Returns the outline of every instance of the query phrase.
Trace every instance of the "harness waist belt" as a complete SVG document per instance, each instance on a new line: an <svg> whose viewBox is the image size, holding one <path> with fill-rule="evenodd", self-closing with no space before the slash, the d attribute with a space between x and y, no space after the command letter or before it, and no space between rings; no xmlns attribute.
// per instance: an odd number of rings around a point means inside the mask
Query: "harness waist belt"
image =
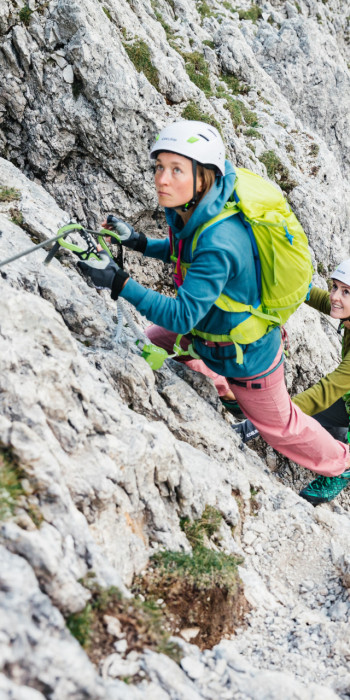
<svg viewBox="0 0 350 700"><path fill-rule="evenodd" d="M258 381L259 380L265 378L277 370L284 361L284 355L283 353L278 363L270 370L261 375L247 379L247 381L241 381L236 379L232 377L227 377L227 381L232 384L246 388L248 383L251 383L251 387L253 389L261 389L262 385ZM258 380L256 383L252 383L254 380Z"/></svg>
<svg viewBox="0 0 350 700"><path fill-rule="evenodd" d="M217 341L211 341L202 339L198 336L195 336L195 339L202 343L204 345L208 347L226 346L233 345L233 342L227 341L221 341L223 342Z"/></svg>

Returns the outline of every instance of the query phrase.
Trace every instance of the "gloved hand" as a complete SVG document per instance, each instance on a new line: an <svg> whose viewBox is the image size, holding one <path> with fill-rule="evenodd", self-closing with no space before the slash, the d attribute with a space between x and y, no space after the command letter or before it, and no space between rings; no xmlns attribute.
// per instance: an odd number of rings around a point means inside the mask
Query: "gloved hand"
<svg viewBox="0 0 350 700"><path fill-rule="evenodd" d="M137 233L131 225L113 215L109 214L106 221L106 228L115 231L119 236L121 244L135 251L144 253L147 245L147 238L144 233Z"/></svg>
<svg viewBox="0 0 350 700"><path fill-rule="evenodd" d="M113 300L117 299L124 285L125 281L129 278L129 274L120 268L113 260L106 251L101 251L99 254L99 260L95 259L91 259L84 261L79 261L77 266L81 269L85 276L89 277L95 286L99 289L107 288L111 290L111 296Z"/></svg>

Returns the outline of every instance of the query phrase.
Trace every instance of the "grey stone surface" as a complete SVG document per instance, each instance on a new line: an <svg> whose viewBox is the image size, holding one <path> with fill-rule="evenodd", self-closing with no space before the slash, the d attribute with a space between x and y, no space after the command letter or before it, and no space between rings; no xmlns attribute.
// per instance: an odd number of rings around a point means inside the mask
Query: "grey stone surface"
<svg viewBox="0 0 350 700"><path fill-rule="evenodd" d="M11 449L24 471L22 501L1 520L0 621L0 700L163 699L259 700L277 698L320 700L348 697L350 685L349 594L349 495L346 491L333 504L313 509L296 494L310 474L263 447L240 449L231 428L233 419L223 412L212 383L170 361L154 375L135 346L135 330L124 321L120 344L115 342L117 311L108 294L86 286L70 253L62 253L47 267L42 264L47 253L43 249L0 269L0 439L2 448ZM5 1L0 6L0 187L16 188L19 198L0 202L0 261L54 235L60 226L72 219L94 228L113 210L153 237L165 235L164 215L156 207L148 149L161 125L178 118L190 101L219 122L231 161L267 176L261 155L273 150L290 174L289 199L309 237L315 268L314 282L325 288L328 271L349 252L349 3L338 0L258 1L261 16L256 22L240 17L238 10L250 10L250 0L242 0L237 10L212 0L207 13L194 0L169 2L109 0L105 2L52 0L39 6L30 0L25 22L22 3ZM180 639L184 654L181 667L163 655L148 651L123 655L123 643L95 669L66 627L64 617L83 608L90 595L83 578L93 571L101 586L117 585L127 597L133 575L144 569L150 556L161 547L190 551L179 517L199 518L206 504L214 505L223 515L219 547L245 559L239 570L250 609L248 626L242 626L233 638L203 652ZM300 392L336 365L341 351L334 324L302 306L287 323L291 352L285 366L288 389ZM167 268L127 251L125 265L140 283L172 294ZM223 74L232 73L247 87L232 99L258 116L254 133L247 122L234 126L218 88L228 90ZM136 70L125 48L140 39L146 43L158 75L158 88ZM205 94L188 78L184 55L197 51L206 56L212 93ZM127 306L140 335L148 322ZM135 675L139 683L124 684L120 678ZM36 525L30 512L41 515Z"/></svg>

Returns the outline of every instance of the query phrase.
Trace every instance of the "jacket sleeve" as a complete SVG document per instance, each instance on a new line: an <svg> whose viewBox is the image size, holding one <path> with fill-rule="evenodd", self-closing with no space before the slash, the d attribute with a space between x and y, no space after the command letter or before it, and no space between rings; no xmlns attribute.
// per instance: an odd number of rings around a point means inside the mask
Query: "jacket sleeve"
<svg viewBox="0 0 350 700"><path fill-rule="evenodd" d="M315 309L328 315L330 314L331 305L329 299L329 292L328 292L317 287L312 287L310 292L310 296L309 300L304 303Z"/></svg>
<svg viewBox="0 0 350 700"><path fill-rule="evenodd" d="M292 401L305 413L311 416L324 410L330 406L350 390L350 350L335 370L324 377L317 383L305 391L292 398Z"/></svg>
<svg viewBox="0 0 350 700"><path fill-rule="evenodd" d="M168 238L162 239L155 239L147 238L147 243L145 251L144 256L150 257L161 260L165 263L170 263L170 246Z"/></svg>
<svg viewBox="0 0 350 700"><path fill-rule="evenodd" d="M350 351L348 351L342 361L337 368L308 389L292 398L292 401L305 413L309 415L314 415L326 409L350 390ZM316 287L312 287L310 295L310 299L306 304L326 314L330 315L330 308L329 293Z"/></svg>
<svg viewBox="0 0 350 700"><path fill-rule="evenodd" d="M220 295L225 286L227 281L233 270L232 261L224 249L203 246L197 249L191 267L186 276L184 283L179 289L176 299L168 297L152 290L148 290L130 278L123 288L121 295L136 307L139 312L154 323L174 332L183 334L187 333L195 327L202 318L206 315Z"/></svg>

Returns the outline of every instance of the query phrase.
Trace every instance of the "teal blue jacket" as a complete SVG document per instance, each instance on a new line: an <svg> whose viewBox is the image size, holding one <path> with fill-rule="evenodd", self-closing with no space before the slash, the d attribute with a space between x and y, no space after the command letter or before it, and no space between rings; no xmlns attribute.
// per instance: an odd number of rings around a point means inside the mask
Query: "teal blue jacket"
<svg viewBox="0 0 350 700"><path fill-rule="evenodd" d="M227 334L247 317L247 313L224 312L214 305L221 292L244 304L254 304L259 296L252 248L249 235L242 221L238 215L217 223L201 233L192 258L192 241L197 228L221 212L233 189L236 175L233 167L227 160L225 176L216 178L214 185L200 202L185 226L181 218L174 209L165 209L166 218L173 234L177 254L179 239L183 240L182 261L192 263L176 298L167 297L155 291L145 288L130 278L122 291L121 296L133 304L139 312L154 323L179 334L185 334L194 328L212 334ZM253 376L266 370L274 360L280 344L280 328L275 328L257 341L242 347L244 352L243 366L237 364L235 346L208 347L195 337L194 348L208 367L222 376L237 377ZM166 263L170 263L170 251L169 238L160 240L148 239L144 255L159 259Z"/></svg>

